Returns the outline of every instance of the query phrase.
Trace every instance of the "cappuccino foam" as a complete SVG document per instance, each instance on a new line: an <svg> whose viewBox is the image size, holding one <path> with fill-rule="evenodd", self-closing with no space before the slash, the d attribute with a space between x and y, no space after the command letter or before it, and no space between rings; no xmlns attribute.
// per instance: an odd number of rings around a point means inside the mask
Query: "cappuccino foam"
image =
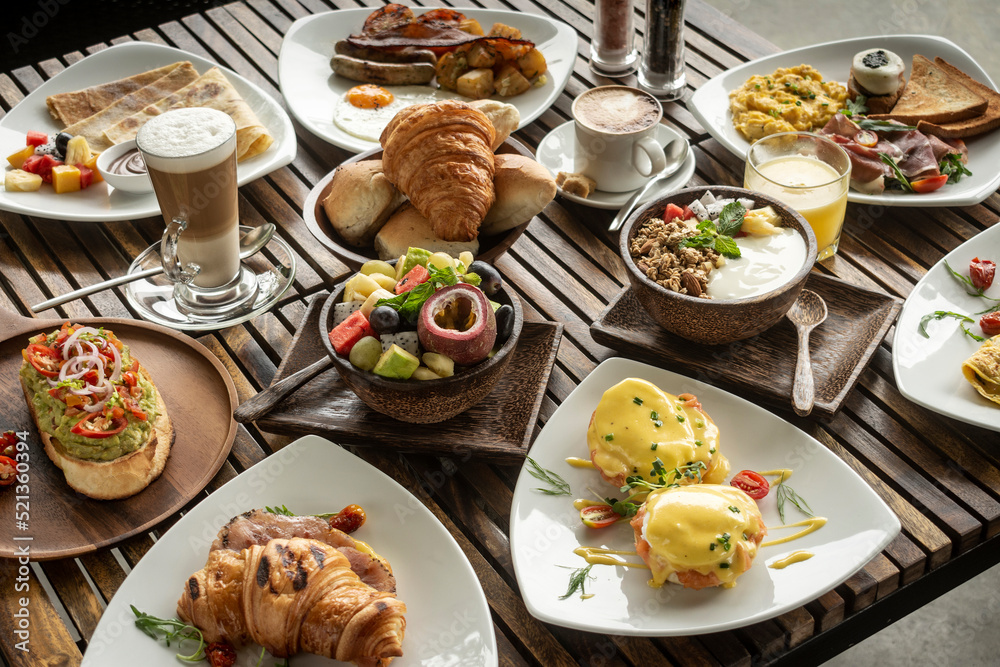
<svg viewBox="0 0 1000 667"><path fill-rule="evenodd" d="M622 87L606 87L586 92L578 98L574 106L574 112L577 121L598 131L615 134L626 134L643 130L658 122L661 112L655 100L641 93Z"/></svg>
<svg viewBox="0 0 1000 667"><path fill-rule="evenodd" d="M219 110L206 108L183 108L169 111L159 115L146 122L139 130L136 140L143 153L147 166L166 172L181 173L204 170L217 164L227 157L232 148L225 143L235 133L235 123L229 115Z"/></svg>

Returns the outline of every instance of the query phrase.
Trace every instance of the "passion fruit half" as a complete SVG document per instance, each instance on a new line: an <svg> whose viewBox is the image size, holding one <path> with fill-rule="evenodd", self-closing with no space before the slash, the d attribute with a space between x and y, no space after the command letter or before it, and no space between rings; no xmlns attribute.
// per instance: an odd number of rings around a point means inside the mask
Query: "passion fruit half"
<svg viewBox="0 0 1000 667"><path fill-rule="evenodd" d="M466 283L460 283L438 290L428 299L421 309L417 324L417 330L420 343L426 350L447 356L457 364L467 366L480 362L489 355L496 341L497 327L494 312L485 294L478 288Z"/></svg>

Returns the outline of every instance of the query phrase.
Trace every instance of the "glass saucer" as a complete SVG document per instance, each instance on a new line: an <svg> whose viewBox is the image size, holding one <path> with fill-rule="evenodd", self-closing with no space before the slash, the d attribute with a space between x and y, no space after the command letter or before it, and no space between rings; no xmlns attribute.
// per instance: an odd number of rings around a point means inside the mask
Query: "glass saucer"
<svg viewBox="0 0 1000 667"><path fill-rule="evenodd" d="M125 290L126 298L143 319L175 329L194 331L214 330L236 325L251 319L273 307L291 286L296 272L296 264L291 249L276 233L261 252L242 261L243 272L251 272L257 283L258 291L255 299L239 310L215 316L201 316L180 310L173 297L174 285L162 274L129 283ZM162 266L159 241L145 250L133 261L128 271L129 275L148 269ZM249 232L253 228L240 225L241 235Z"/></svg>

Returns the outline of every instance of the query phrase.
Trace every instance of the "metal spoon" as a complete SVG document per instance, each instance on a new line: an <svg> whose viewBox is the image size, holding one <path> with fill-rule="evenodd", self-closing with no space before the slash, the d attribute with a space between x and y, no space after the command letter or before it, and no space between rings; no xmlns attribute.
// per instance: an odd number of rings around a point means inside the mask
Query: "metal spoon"
<svg viewBox="0 0 1000 667"><path fill-rule="evenodd" d="M160 274L164 271L162 264L142 271L97 283L51 299L31 307L31 312L39 312L88 295L110 288ZM266 223L246 233L240 240L240 261L244 260L260 251L269 242L275 231L275 225L271 223Z"/></svg>
<svg viewBox="0 0 1000 667"><path fill-rule="evenodd" d="M809 347L809 336L812 329L827 319L827 307L823 299L813 291L803 289L796 301L785 315L797 328L799 341L795 376L793 384L792 401L794 411L800 416L809 416L814 404L814 386Z"/></svg>
<svg viewBox="0 0 1000 667"><path fill-rule="evenodd" d="M664 149L666 160L666 167L658 174L650 179L644 187L634 193L615 217L609 227L609 231L614 232L620 230L625 221L629 216L639 201L651 192L663 186L668 178L672 176L684 163L689 151L689 145L687 140L683 138L677 138L670 142Z"/></svg>

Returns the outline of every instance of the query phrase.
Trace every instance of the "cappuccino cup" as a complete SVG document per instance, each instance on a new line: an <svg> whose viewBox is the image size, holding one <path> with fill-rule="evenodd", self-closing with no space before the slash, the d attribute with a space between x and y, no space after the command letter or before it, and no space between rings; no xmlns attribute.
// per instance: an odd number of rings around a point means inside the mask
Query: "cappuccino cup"
<svg viewBox="0 0 1000 667"><path fill-rule="evenodd" d="M652 175L663 170L666 165L663 149L656 140L656 129L662 117L662 107L655 97L635 88L611 85L586 90L573 101L572 112L575 122L575 147L574 170L594 180L598 189L607 192L627 192L643 186Z"/></svg>
<svg viewBox="0 0 1000 667"><path fill-rule="evenodd" d="M146 122L137 133L136 144L145 162L166 226L161 245L165 275L174 285L175 301L190 312L214 312L238 305L256 295L256 281L244 277L239 256L239 226L236 161L236 125L232 118L222 111L205 108L185 108L165 112Z"/></svg>

